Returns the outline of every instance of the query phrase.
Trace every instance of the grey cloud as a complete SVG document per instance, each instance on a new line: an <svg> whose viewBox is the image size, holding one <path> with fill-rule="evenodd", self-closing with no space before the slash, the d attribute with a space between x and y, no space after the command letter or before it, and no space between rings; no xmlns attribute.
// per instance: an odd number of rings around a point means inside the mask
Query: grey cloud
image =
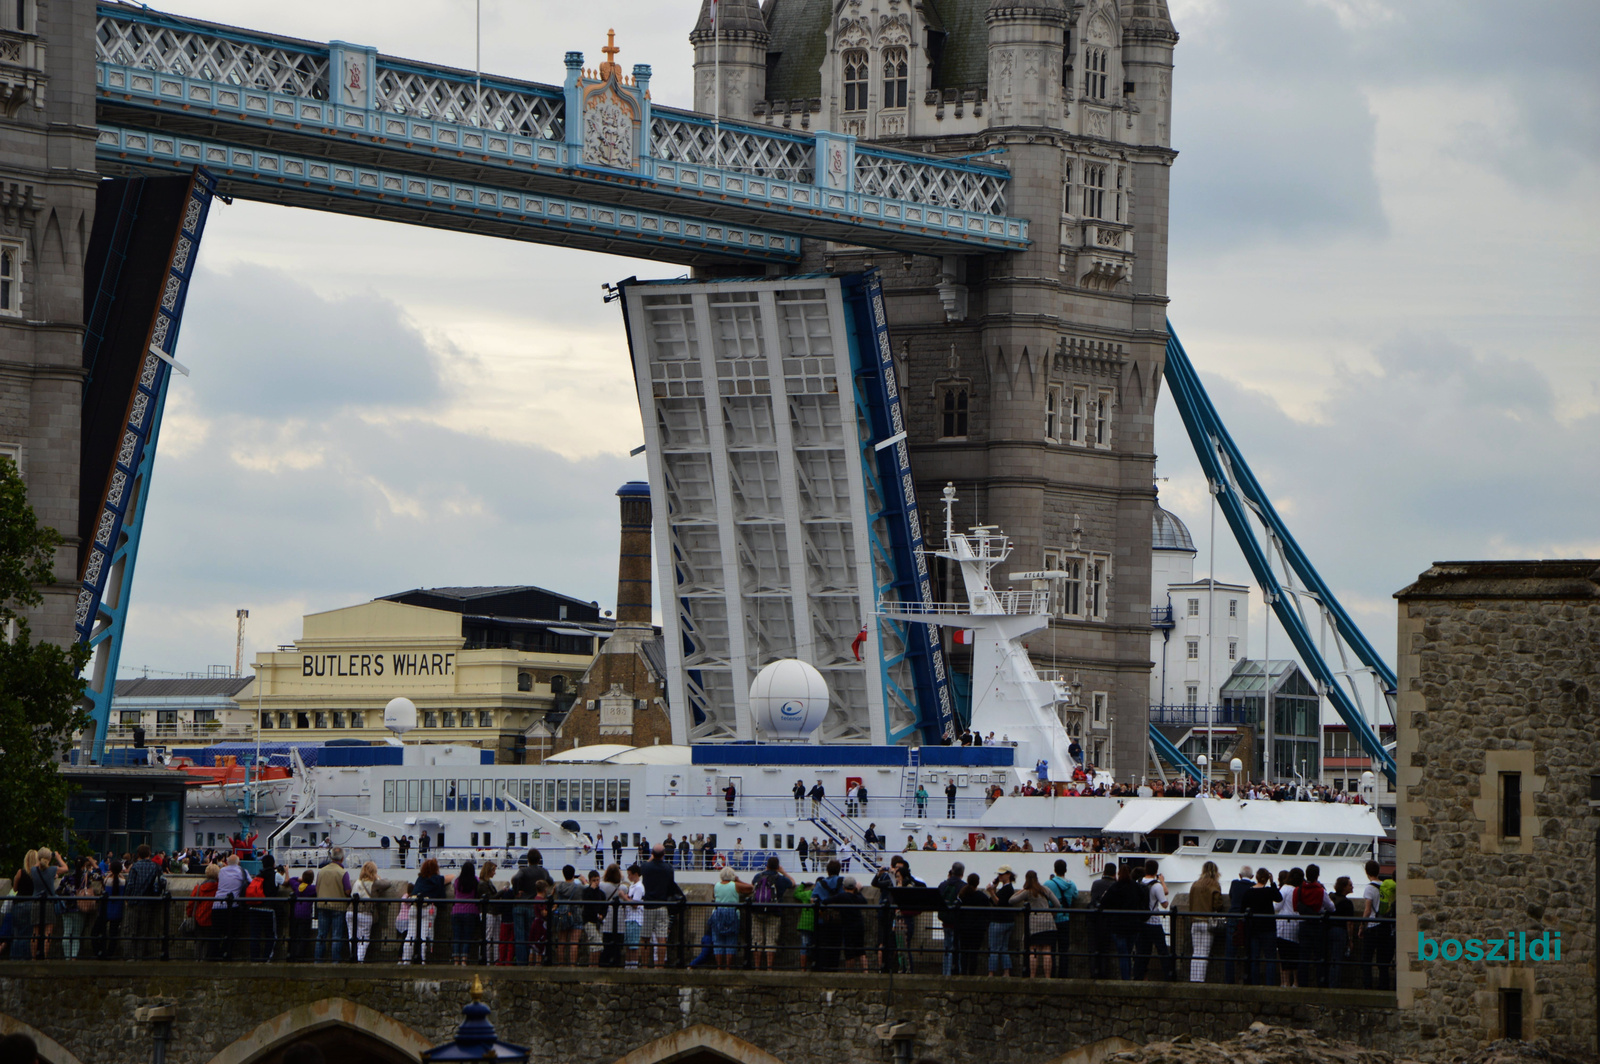
<svg viewBox="0 0 1600 1064"><path fill-rule="evenodd" d="M572 462L536 447L480 438L422 423L375 424L341 411L306 431L296 445L321 449L326 459L308 468L265 471L240 465L232 446L252 436L260 426L240 421L219 421L208 444L181 455L161 455L146 523L123 663L189 668L232 658L229 625L235 608L305 597L310 610L329 609L417 586L531 583L612 607L616 579L617 485L643 476L642 461L611 458ZM217 616L214 630L200 636L156 622L170 611L208 610Z"/></svg>
<svg viewBox="0 0 1600 1064"><path fill-rule="evenodd" d="M1374 347L1378 371L1341 370L1317 408L1318 423L1295 422L1268 396L1205 372L1205 351L1189 348L1213 401L1255 472L1278 502L1288 502L1286 520L1308 555L1337 593L1383 602L1435 560L1500 556L1508 549L1550 554L1569 544L1593 540L1600 523L1600 501L1587 486L1593 482L1592 457L1600 426L1597 414L1564 423L1555 417L1555 395L1547 379L1528 361L1492 352L1478 352L1443 335L1396 336ZM1171 404L1163 404L1157 416L1162 475L1201 478L1180 420ZM1221 531L1219 574L1245 576L1243 562ZM1366 631L1380 650L1392 655L1392 626ZM1208 514L1179 512L1199 538L1204 536Z"/></svg>
<svg viewBox="0 0 1600 1064"><path fill-rule="evenodd" d="M1176 56L1173 129L1174 145L1180 152L1173 183L1172 226L1175 257L1188 244L1214 250L1267 239L1321 241L1351 234L1381 234L1387 229L1373 167L1375 120L1352 75L1351 39L1330 9L1301 0L1231 2L1217 6L1208 21L1184 37Z"/></svg>
<svg viewBox="0 0 1600 1064"><path fill-rule="evenodd" d="M246 263L219 270L206 268L202 263L191 289L179 356L194 368L191 387L200 403L208 410L270 416L313 415L337 407L415 407L439 399L440 385L433 351L394 303L372 294L328 297L278 271Z"/></svg>
<svg viewBox="0 0 1600 1064"><path fill-rule="evenodd" d="M1535 5L1497 0L1427 0L1394 5L1392 18L1360 36L1363 67L1376 84L1413 84L1444 81L1469 89L1491 89L1497 105L1511 107L1513 120L1503 128L1482 122L1467 126L1456 151L1463 157L1492 164L1517 180L1543 187L1559 187L1574 177L1573 163L1600 159L1600 66L1595 59L1595 42L1600 39L1600 6L1589 0L1551 0Z"/></svg>

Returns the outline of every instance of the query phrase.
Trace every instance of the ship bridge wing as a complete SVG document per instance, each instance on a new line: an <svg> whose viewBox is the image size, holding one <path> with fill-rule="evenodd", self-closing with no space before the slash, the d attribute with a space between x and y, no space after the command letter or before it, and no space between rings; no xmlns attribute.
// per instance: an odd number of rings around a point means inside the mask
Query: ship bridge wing
<svg viewBox="0 0 1600 1064"><path fill-rule="evenodd" d="M1177 798L1136 798L1130 800L1107 822L1102 830L1102 834L1145 834L1165 826L1188 808L1192 800Z"/></svg>

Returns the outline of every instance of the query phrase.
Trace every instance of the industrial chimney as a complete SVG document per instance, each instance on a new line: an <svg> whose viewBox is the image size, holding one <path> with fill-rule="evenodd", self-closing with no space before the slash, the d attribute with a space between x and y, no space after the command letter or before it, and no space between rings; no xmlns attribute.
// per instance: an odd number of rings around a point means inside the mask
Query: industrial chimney
<svg viewBox="0 0 1600 1064"><path fill-rule="evenodd" d="M652 512L649 483L634 481L619 487L621 536L619 550L619 567L616 618L617 628L652 628L651 538Z"/></svg>

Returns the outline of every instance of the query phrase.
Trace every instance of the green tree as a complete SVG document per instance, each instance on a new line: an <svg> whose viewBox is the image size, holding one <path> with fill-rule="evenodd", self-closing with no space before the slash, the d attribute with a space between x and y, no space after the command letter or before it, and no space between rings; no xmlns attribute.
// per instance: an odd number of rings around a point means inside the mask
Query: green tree
<svg viewBox="0 0 1600 1064"><path fill-rule="evenodd" d="M43 844L58 845L62 834L64 808L72 786L55 769L74 732L89 724L81 703L84 684L79 677L90 656L89 648L78 643L68 648L33 641L24 611L42 603L39 586L53 581L53 558L62 541L56 530L41 526L27 500L25 485L14 462L0 457L0 783L5 795L0 811L0 874L9 875L27 850Z"/></svg>

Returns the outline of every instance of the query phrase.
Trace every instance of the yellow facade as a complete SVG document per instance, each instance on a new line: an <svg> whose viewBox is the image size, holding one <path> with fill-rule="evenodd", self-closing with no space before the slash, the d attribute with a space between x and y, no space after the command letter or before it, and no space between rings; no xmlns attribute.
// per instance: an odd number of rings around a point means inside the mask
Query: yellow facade
<svg viewBox="0 0 1600 1064"><path fill-rule="evenodd" d="M546 743L544 717L560 696L573 692L594 654L563 654L499 648L465 649L461 614L377 599L361 605L308 615L303 620L303 634L293 647L256 655L256 681L235 696L242 706L259 711L262 741L351 738L377 740L390 735L383 727L383 707L398 695L411 699L418 708L417 728L407 736L410 742L465 743L496 750L499 762L517 760L518 736L526 736L527 760L534 761Z"/></svg>

